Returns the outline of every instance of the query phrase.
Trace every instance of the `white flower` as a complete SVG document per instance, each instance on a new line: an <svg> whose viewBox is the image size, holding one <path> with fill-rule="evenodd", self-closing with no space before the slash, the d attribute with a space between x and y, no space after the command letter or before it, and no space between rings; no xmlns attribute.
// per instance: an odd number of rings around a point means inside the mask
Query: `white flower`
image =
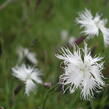
<svg viewBox="0 0 109 109"><path fill-rule="evenodd" d="M37 63L37 61L35 53L29 51L29 49L20 47L17 51L17 53L19 57L19 62L20 62L26 57L31 63L36 65Z"/></svg>
<svg viewBox="0 0 109 109"><path fill-rule="evenodd" d="M35 68L28 66L27 66L24 64L23 63L20 67L18 66L12 68L13 73L11 74L14 76L19 79L25 83L25 92L28 96L29 94L29 93L33 91L36 87L36 86L35 82L41 84L42 82L41 77L40 79L40 75L41 75L39 70Z"/></svg>
<svg viewBox="0 0 109 109"><path fill-rule="evenodd" d="M84 99L88 100L94 96L94 92L96 92L99 90L97 89L102 89L102 86L105 84L103 80L104 77L102 73L101 72L103 68L103 62L100 61L104 58L98 57L92 57L91 54L90 50L87 48L87 44L85 42L84 49L80 49L79 47L75 47L74 45L74 49L73 53L67 48L62 48L60 54L56 54L56 57L64 61L64 66L65 64L64 71L64 75L63 73L60 77L60 82L58 83L62 84L64 92L65 92L68 88L71 93L75 92L75 90L79 88L81 91L81 95L83 98ZM66 88L63 87L67 86L66 87Z"/></svg>
<svg viewBox="0 0 109 109"><path fill-rule="evenodd" d="M89 38L94 37L96 34L98 36L99 35L99 31L101 31L103 35L105 46L109 45L109 28L106 28L107 20L108 19L101 19L101 17L98 13L94 16L96 17L93 17L90 11L86 9L84 12L79 14L79 18L76 19L77 23L81 25L81 27L84 27L84 31L83 32L87 35L89 35Z"/></svg>

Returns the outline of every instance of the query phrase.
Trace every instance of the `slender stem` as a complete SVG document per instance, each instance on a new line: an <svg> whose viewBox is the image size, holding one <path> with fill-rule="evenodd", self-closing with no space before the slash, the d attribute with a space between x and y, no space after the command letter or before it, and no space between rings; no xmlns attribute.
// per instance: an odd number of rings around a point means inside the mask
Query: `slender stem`
<svg viewBox="0 0 109 109"><path fill-rule="evenodd" d="M93 102L94 101L90 101L90 103L91 109L94 109Z"/></svg>
<svg viewBox="0 0 109 109"><path fill-rule="evenodd" d="M55 85L51 88L49 89L44 98L43 104L42 105L42 109L45 109L45 105L49 96L50 92L51 92L59 85L57 84Z"/></svg>
<svg viewBox="0 0 109 109"><path fill-rule="evenodd" d="M79 94L78 92L77 92L74 97L75 99L73 101L72 106L74 106L77 101Z"/></svg>
<svg viewBox="0 0 109 109"><path fill-rule="evenodd" d="M16 86L12 93L12 95L9 102L9 107L12 109L14 109L14 106L16 102L16 97L21 90L22 88L22 84L20 84Z"/></svg>
<svg viewBox="0 0 109 109"><path fill-rule="evenodd" d="M7 0L1 5L0 6L0 10L4 9L11 1L12 0Z"/></svg>

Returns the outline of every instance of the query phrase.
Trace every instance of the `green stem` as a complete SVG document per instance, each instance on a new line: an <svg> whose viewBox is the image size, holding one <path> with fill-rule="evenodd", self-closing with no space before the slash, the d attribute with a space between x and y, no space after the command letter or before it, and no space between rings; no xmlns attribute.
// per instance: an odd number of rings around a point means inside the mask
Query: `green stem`
<svg viewBox="0 0 109 109"><path fill-rule="evenodd" d="M90 103L91 109L94 109L93 102L94 101L90 101Z"/></svg>
<svg viewBox="0 0 109 109"><path fill-rule="evenodd" d="M74 97L75 98L72 103L72 105L73 107L76 103L79 96L79 93L77 92Z"/></svg>
<svg viewBox="0 0 109 109"><path fill-rule="evenodd" d="M50 92L51 92L59 85L57 84L55 85L51 88L49 89L44 98L43 104L42 105L42 109L45 109L45 105L49 96Z"/></svg>

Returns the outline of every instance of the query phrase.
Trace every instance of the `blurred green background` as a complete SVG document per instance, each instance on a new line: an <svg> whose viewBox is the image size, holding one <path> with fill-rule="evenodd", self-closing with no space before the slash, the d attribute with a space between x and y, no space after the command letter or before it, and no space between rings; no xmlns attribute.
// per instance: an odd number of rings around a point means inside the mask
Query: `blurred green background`
<svg viewBox="0 0 109 109"><path fill-rule="evenodd" d="M2 106L6 109L40 109L43 102L44 97L48 90L48 89L42 86L38 86L36 93L32 94L28 97L24 94L24 89L15 97L13 99L13 91L16 87L16 86L20 84L20 81L12 76L11 68L17 64L18 57L16 54L16 49L20 46L26 47L37 54L38 64L38 68L42 70L43 76L43 81L47 82L51 82L54 84L58 83L59 76L62 72L59 60L55 58L56 49L66 44L66 42L62 40L61 36L61 32L64 30L68 31L69 36L81 37L81 30L79 26L75 23L75 19L78 15L78 12L80 12L86 8L90 9L94 15L97 11L103 14L103 18L109 19L109 0L10 0L8 3L8 0L0 0L0 106ZM89 101L84 101L80 99L79 93L70 94L68 93L64 94L60 91L54 91L49 97L48 101L47 101L45 109L91 109ZM106 58L104 58L105 64L105 68L103 72L106 78L108 78L109 72L109 48L104 48L103 39L101 34L99 35L102 37L91 39L93 40L87 41L90 47L97 46L96 53L99 53ZM94 109L109 109L109 85L103 89L103 91L97 95L93 101L93 105ZM106 79L107 85L108 83L108 79ZM109 27L109 21L107 26Z"/></svg>

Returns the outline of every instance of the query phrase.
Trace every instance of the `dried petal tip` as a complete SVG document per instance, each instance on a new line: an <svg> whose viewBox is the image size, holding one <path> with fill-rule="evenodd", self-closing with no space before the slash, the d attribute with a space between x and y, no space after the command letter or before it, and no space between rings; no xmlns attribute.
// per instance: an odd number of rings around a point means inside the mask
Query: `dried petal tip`
<svg viewBox="0 0 109 109"><path fill-rule="evenodd" d="M52 83L50 82L44 82L43 85L48 88L50 88L52 85Z"/></svg>
<svg viewBox="0 0 109 109"><path fill-rule="evenodd" d="M78 38L75 42L78 46L80 44L87 38L85 36L82 36Z"/></svg>
<svg viewBox="0 0 109 109"><path fill-rule="evenodd" d="M4 109L4 107L0 106L0 109Z"/></svg>
<svg viewBox="0 0 109 109"><path fill-rule="evenodd" d="M22 87L22 85L18 85L14 90L14 94L15 96L21 91Z"/></svg>

